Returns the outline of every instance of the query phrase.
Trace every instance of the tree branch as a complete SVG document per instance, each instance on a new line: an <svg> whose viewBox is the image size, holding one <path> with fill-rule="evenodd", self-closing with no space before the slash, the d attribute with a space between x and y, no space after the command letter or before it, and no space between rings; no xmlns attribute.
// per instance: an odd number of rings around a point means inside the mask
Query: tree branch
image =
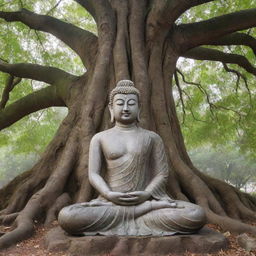
<svg viewBox="0 0 256 256"><path fill-rule="evenodd" d="M253 37L247 34L243 33L232 33L234 34L227 35L209 43L209 45L244 45L250 47L253 51L256 56L256 39Z"/></svg>
<svg viewBox="0 0 256 256"><path fill-rule="evenodd" d="M196 6L207 3L212 2L217 0L191 0L189 1L188 1L191 7Z"/></svg>
<svg viewBox="0 0 256 256"><path fill-rule="evenodd" d="M102 20L105 13L109 13L110 18L111 17L113 13L113 10L111 6L112 3L109 3L112 1L106 0L96 0L98 1L92 0L73 0L76 2L86 9L86 11L88 11L94 19L98 26L101 19Z"/></svg>
<svg viewBox="0 0 256 256"><path fill-rule="evenodd" d="M244 82L246 89L248 92L250 102L250 106L252 106L252 100L251 91L248 84L246 76L240 73L239 71L229 68L227 64L225 63L223 63L224 69L228 72L234 73L237 77L236 88L236 93L238 93L239 84L240 78L242 78Z"/></svg>
<svg viewBox="0 0 256 256"><path fill-rule="evenodd" d="M44 66L36 64L21 63L15 64L10 64L0 60L0 71L4 72L16 77L25 78L41 81L50 84L54 84L60 81L67 80L72 80L76 78L78 78L77 77L62 70L54 67Z"/></svg>
<svg viewBox="0 0 256 256"><path fill-rule="evenodd" d="M176 67L176 72L180 74L184 83L194 85L201 86L200 83L190 82L192 81L187 81L184 74L177 68Z"/></svg>
<svg viewBox="0 0 256 256"><path fill-rule="evenodd" d="M21 9L20 11L14 12L4 12L0 11L0 17L8 22L13 22L18 21L23 23L32 29L38 30L50 33L65 43L79 55L85 66L88 61L88 65L91 65L94 60L96 52L91 48L97 45L97 37L90 32L82 29L73 25L62 21L50 16L44 15L40 15L32 12L25 9Z"/></svg>
<svg viewBox="0 0 256 256"><path fill-rule="evenodd" d="M7 80L6 83L5 87L3 91L2 97L0 103L0 110L4 108L5 108L6 105L9 99L9 95L10 93L17 84L21 82L22 79L18 77L16 79L14 76L10 75Z"/></svg>
<svg viewBox="0 0 256 256"><path fill-rule="evenodd" d="M42 109L54 106L65 106L65 104L57 94L57 90L55 86L50 86L37 91L36 91L24 97L9 105L5 108L0 111L0 130L10 126L12 124L31 113L35 112Z"/></svg>
<svg viewBox="0 0 256 256"><path fill-rule="evenodd" d="M223 63L223 66L226 71L234 74L237 76L236 87L236 93L238 93L239 83L241 77L244 81L246 85L247 88L248 86L248 85L246 77L238 71L230 68L228 66L226 63Z"/></svg>
<svg viewBox="0 0 256 256"><path fill-rule="evenodd" d="M192 49L181 55L184 57L199 60L201 60L218 61L223 63L236 64L243 68L248 72L251 73L256 76L256 68L243 56L237 54L233 54L225 53L221 51L215 49L211 49L203 47L199 47Z"/></svg>
<svg viewBox="0 0 256 256"><path fill-rule="evenodd" d="M177 0L152 0L149 7L148 8L150 9L149 13L147 17L147 23L146 27L147 41L153 41L155 37L159 37L159 33L166 35L166 34L180 15L193 6L198 4L198 2L205 2L203 1L197 1Z"/></svg>
<svg viewBox="0 0 256 256"><path fill-rule="evenodd" d="M256 26L256 8L250 9L232 13L213 18L208 20L203 21L189 24L184 24L177 26L176 33L180 34L180 36L184 38L182 44L182 49L185 50L198 46L205 44L208 44L219 38L237 31L247 29Z"/></svg>
<svg viewBox="0 0 256 256"><path fill-rule="evenodd" d="M93 17L97 24L98 30L98 34L102 33L101 32L100 30L104 30L106 24L114 24L114 15L115 17L114 11L109 0L96 0L98 1L92 0L73 0L75 1L85 8ZM97 40L100 41L100 39Z"/></svg>
<svg viewBox="0 0 256 256"><path fill-rule="evenodd" d="M169 30L170 26L172 26L179 16L187 10L194 6L195 6L214 1L216 0L153 0L150 4L150 10L149 14L147 18L147 31L148 39L152 41L153 35L157 37L157 32L161 31L160 26L161 28L165 27L166 30Z"/></svg>
<svg viewBox="0 0 256 256"><path fill-rule="evenodd" d="M48 15L52 12L60 5L63 0L59 0L46 14L47 15Z"/></svg>
<svg viewBox="0 0 256 256"><path fill-rule="evenodd" d="M95 10L93 4L93 0L75 0L75 2L76 2L86 9L92 16L97 23L97 19Z"/></svg>
<svg viewBox="0 0 256 256"><path fill-rule="evenodd" d="M195 116L195 114L193 110L193 103L190 95L184 90L182 90L182 93L184 93L185 97L186 95L188 100L187 107L189 110L194 120L197 121L205 123L207 123L207 121L199 119Z"/></svg>
<svg viewBox="0 0 256 256"><path fill-rule="evenodd" d="M210 99L210 96L205 88L200 84L195 84L202 94L206 96L206 100L208 105L209 105L209 108L211 115L212 120L216 119L217 120L218 120L216 115L215 114L213 110L214 105L215 106Z"/></svg>

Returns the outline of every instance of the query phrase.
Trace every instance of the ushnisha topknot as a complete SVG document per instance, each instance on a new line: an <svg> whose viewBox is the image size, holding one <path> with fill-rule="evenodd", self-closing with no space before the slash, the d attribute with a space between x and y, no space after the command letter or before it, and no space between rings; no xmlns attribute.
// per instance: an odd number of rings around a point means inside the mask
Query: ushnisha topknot
<svg viewBox="0 0 256 256"><path fill-rule="evenodd" d="M130 80L120 80L117 84L115 88L110 92L109 99L109 105L113 106L113 99L116 94L134 94L138 96L138 100L140 100L140 93L138 89L134 87L134 83Z"/></svg>

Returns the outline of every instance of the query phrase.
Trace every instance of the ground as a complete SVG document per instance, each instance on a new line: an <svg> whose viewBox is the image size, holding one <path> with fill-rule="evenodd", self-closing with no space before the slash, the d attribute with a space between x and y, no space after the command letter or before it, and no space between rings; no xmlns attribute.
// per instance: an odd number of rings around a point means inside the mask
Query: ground
<svg viewBox="0 0 256 256"><path fill-rule="evenodd" d="M44 234L51 228L45 228L39 225L36 229L36 233L33 237L15 245L7 249L0 252L0 256L57 256L69 256L68 253L62 252L51 252L47 251L44 247ZM217 252L219 253L211 254L186 253L182 256L256 256L256 250L249 252L239 246L237 242L237 236L233 235L228 232L223 234L228 238L229 246L228 250ZM222 231L215 225L207 225L212 228L220 232ZM170 254L170 256L175 256L175 254ZM110 255L102 255L105 256L112 256ZM256 225L256 223L253 224Z"/></svg>

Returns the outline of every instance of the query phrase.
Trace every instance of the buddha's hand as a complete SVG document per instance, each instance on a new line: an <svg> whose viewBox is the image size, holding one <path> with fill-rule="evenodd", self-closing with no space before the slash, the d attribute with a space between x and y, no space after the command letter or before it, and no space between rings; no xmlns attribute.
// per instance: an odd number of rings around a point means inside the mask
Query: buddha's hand
<svg viewBox="0 0 256 256"><path fill-rule="evenodd" d="M128 204L135 205L140 204L148 200L151 196L151 194L149 192L145 191L136 191L132 192L126 193L126 198L124 198L122 199L126 201L130 203Z"/></svg>
<svg viewBox="0 0 256 256"><path fill-rule="evenodd" d="M122 205L127 206L136 205L144 202L148 199L149 199L151 195L149 192L143 191L136 191L127 193L117 192L110 191L106 196L107 199L118 205Z"/></svg>
<svg viewBox="0 0 256 256"><path fill-rule="evenodd" d="M126 201L125 200L127 197L126 193L119 192L109 191L105 197L107 198L105 199L107 199L115 204L120 205L127 205Z"/></svg>

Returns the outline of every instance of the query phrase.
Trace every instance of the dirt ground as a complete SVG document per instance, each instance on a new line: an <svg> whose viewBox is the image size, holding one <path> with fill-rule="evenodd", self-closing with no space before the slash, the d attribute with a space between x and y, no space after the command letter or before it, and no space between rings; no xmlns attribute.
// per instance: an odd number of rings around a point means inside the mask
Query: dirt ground
<svg viewBox="0 0 256 256"><path fill-rule="evenodd" d="M36 228L36 232L34 236L7 249L3 251L0 251L0 256L69 256L69 254L64 252L50 252L45 249L44 244L44 235L49 229L44 228L40 226ZM228 232L224 233L227 238L229 242L229 247L227 250L212 254L204 254L192 253L188 252L183 254L183 256L256 256L256 250L249 252L240 247L237 242L237 236L232 235ZM219 228L213 225L207 225L210 227L220 232ZM170 256L176 256L176 254L170 254ZM110 255L104 255L107 256L112 256Z"/></svg>

